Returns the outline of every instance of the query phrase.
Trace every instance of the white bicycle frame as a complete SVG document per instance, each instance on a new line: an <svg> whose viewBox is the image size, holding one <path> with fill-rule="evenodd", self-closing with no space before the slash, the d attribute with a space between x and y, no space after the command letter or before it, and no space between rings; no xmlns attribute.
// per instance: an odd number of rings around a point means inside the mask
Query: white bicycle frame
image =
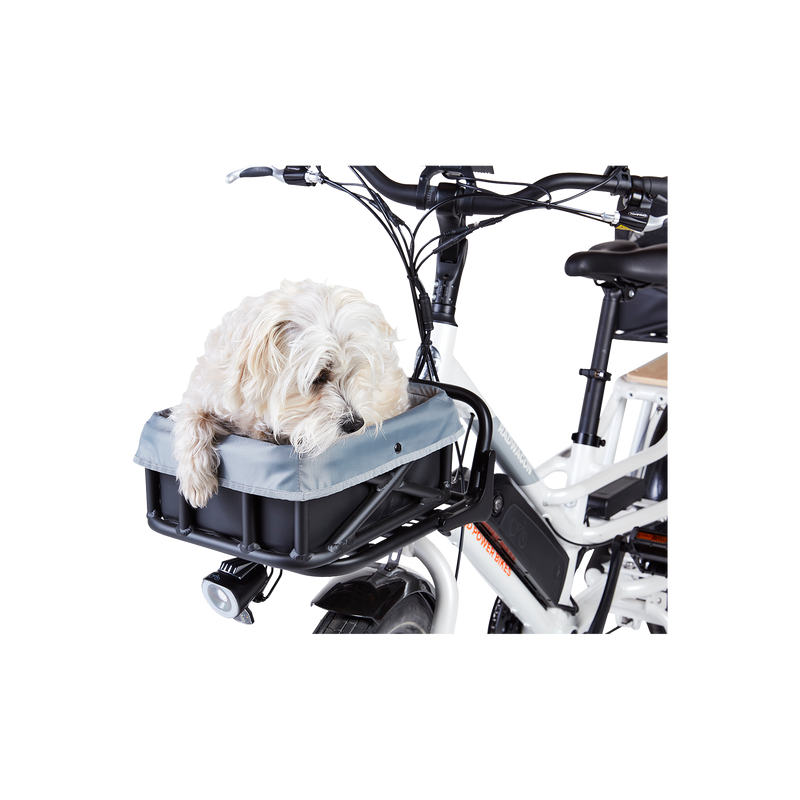
<svg viewBox="0 0 800 800"><path fill-rule="evenodd" d="M605 542L634 528L667 518L668 501L639 501L636 510L622 512L609 520L584 524L588 495L622 477L636 472L667 455L667 434L655 444L641 448L641 442L649 442L655 416L652 411L666 408L668 400L667 387L634 382L627 376L616 379L600 420L599 434L607 443L601 448L577 444L534 468L492 410L493 433L492 444L498 463L529 501L535 510L552 525L569 560L568 576L558 602L560 606L573 607L573 599L579 610L574 614L560 607L545 608L474 525L465 526L462 546L464 556L522 623L524 633L584 633L594 620L607 579L599 570L589 568L583 576L588 588L571 598L580 549ZM667 628L667 578L641 572L629 554L625 554L609 613L616 615L618 625L639 628L643 621ZM446 560L429 536L403 551L420 559L435 583L437 598L431 633L454 633L458 607L458 590L455 575ZM436 323L432 340L441 360L437 368L440 381L461 386L486 399L454 357L457 326ZM628 400L642 402L629 456L615 460ZM559 471L567 476L564 488L550 489L543 479ZM457 547L461 538L455 532L448 539Z"/></svg>
<svg viewBox="0 0 800 800"><path fill-rule="evenodd" d="M634 529L670 516L670 501L638 501L635 509L625 509L606 521L591 519L589 528L584 522L588 496L623 476L634 474L669 454L670 436L667 430L655 445L651 443L657 411L670 404L669 388L639 383L627 373L612 379L598 426L598 437L607 441L603 448L572 442L535 465L458 356L459 327L436 322L431 338L440 380L472 391L486 403L492 416L492 445L499 466L540 516L552 525L569 560L558 604L569 609L573 598L579 609L573 614L563 608L545 608L474 524L465 525L461 555L491 592L499 597L523 626L523 636L580 636L588 631L600 605L606 581L600 570L587 569L584 588L572 595L580 552ZM623 619L656 624L670 632L669 578L641 573L629 554L625 553L609 613ZM453 636L458 628L461 604L460 589L447 555L429 535L402 550L404 558L418 558L427 568L436 587L436 605L430 632L434 636ZM629 403L639 403L626 457L616 460ZM358 572L329 579L309 601L310 606L326 587L376 569L369 566ZM454 547L459 547L461 528L440 534ZM232 186L244 168L227 172L223 180ZM554 474L564 474L563 486L551 486L547 479ZM273 179L283 183L282 171L270 165ZM320 182L318 174L308 172L306 181ZM462 407L462 420L470 412Z"/></svg>

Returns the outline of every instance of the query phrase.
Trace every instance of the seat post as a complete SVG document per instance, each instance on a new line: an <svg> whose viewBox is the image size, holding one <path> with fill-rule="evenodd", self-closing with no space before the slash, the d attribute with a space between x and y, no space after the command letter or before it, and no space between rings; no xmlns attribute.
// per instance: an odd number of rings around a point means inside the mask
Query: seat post
<svg viewBox="0 0 800 800"><path fill-rule="evenodd" d="M619 305L622 297L622 290L611 284L603 284L604 296L595 342L591 365L590 369L581 369L580 374L588 379L581 412L578 432L572 435L572 442L598 447L604 444L597 434L602 406L605 384L611 377L607 370L612 340L616 329Z"/></svg>

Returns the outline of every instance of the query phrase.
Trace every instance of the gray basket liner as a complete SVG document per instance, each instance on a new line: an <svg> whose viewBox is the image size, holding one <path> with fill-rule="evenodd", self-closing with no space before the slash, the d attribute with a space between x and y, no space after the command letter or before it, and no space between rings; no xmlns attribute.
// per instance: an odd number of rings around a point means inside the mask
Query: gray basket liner
<svg viewBox="0 0 800 800"><path fill-rule="evenodd" d="M221 460L218 476L221 485L244 493L282 500L305 501L328 496L387 472L396 467L421 458L454 442L462 435L463 430L454 402L437 387L409 384L409 391L412 407L401 415L384 422L381 429L368 428L362 435L344 438L315 458L300 457L290 445L277 445L234 435L225 436L218 444ZM173 451L173 420L155 412L144 426L134 462L148 469L175 476L177 467Z"/></svg>

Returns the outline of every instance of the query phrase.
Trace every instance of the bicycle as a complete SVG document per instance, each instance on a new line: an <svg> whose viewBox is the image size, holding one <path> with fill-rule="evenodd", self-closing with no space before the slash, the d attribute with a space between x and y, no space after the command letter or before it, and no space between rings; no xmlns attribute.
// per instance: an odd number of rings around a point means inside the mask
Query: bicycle
<svg viewBox="0 0 800 800"><path fill-rule="evenodd" d="M203 582L206 598L216 611L242 622L252 622L249 603L265 601L277 585L276 568L333 578L311 602L327 612L314 633L441 633L454 631L458 608L457 577L463 555L497 595L488 626L488 633L602 633L611 614L619 626L667 633L667 407L666 354L617 379L603 409L611 344L614 339L667 343L667 178L636 177L624 166L609 167L603 175L565 173L548 177L508 194L490 189L492 167L425 167L416 186L396 183L374 167L352 167L356 183L335 182L317 167L250 168L229 174L228 179L272 176L292 186L331 186L358 201L383 226L404 264L421 339L411 380L418 392L443 392L452 402L462 423L462 445L450 440L436 451L370 478L368 488L341 510L334 535L307 520L310 505L295 501L291 511L243 493L232 500L237 509L231 522L229 507L201 518L176 496L168 475L147 468L148 522L155 531L234 556ZM511 216L536 209L558 210L611 225L619 239L569 256L566 274L591 279L602 288L603 298L591 364L579 373L587 380L579 422L570 447L535 467L455 358L457 300L467 261L468 237ZM591 212L566 204L589 192L603 192L620 199L614 212ZM629 402L640 403L629 455L617 460L616 454ZM286 542L266 543L257 519L290 519L292 531ZM391 209L387 200L424 211L414 231ZM451 568L432 539L447 538L458 550L456 569ZM434 213L440 233L418 247L419 226ZM433 295L426 292L419 270L436 255ZM401 555L419 559L433 583L399 564ZM564 475L564 485L553 489L545 479ZM563 189L578 192L561 201L552 196ZM586 588L573 594L581 571ZM333 501L321 499L327 518Z"/></svg>

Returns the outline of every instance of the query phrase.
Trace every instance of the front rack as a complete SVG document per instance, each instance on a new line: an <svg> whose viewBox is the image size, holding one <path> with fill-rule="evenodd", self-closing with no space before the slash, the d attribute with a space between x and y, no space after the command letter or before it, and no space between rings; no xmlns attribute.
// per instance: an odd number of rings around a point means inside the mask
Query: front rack
<svg viewBox="0 0 800 800"><path fill-rule="evenodd" d="M446 531L490 517L495 454L490 448L492 429L491 415L479 396L460 387L419 380L412 383L442 389L449 397L472 408L477 422L477 432L468 485L458 490L453 477L452 444L330 496L307 500L273 499L222 487L205 509L195 509L180 495L175 477L146 467L147 515L149 527L160 534L271 567L299 573L325 577L347 574L382 558L437 530Z"/></svg>

